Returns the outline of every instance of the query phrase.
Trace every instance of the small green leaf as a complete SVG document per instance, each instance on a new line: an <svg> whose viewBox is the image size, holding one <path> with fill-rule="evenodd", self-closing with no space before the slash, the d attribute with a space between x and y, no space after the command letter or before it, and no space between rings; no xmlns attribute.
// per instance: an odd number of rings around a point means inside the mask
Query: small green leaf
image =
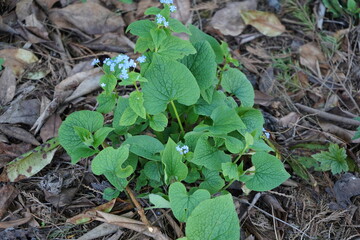
<svg viewBox="0 0 360 240"><path fill-rule="evenodd" d="M215 55L210 45L207 41L201 41L203 42L198 42L194 44L196 50L196 54L189 55L183 58L180 62L182 63L191 71L198 83L200 90L204 90L207 89L214 84L214 79L216 79L216 75L217 65L215 61Z"/></svg>
<svg viewBox="0 0 360 240"><path fill-rule="evenodd" d="M90 131L84 128L77 126L73 126L74 130L76 133L80 138L86 146L92 146L92 145L94 141L92 134Z"/></svg>
<svg viewBox="0 0 360 240"><path fill-rule="evenodd" d="M105 85L104 89L107 94L111 94L114 90L116 86L117 82L117 78L112 74L104 74L100 79L99 83L101 84L105 84Z"/></svg>
<svg viewBox="0 0 360 240"><path fill-rule="evenodd" d="M148 179L156 181L161 183L163 174L162 164L159 162L151 161L149 161L145 164L144 169L144 173Z"/></svg>
<svg viewBox="0 0 360 240"><path fill-rule="evenodd" d="M127 139L123 144L129 144L130 146L130 151L135 154L144 158L151 160L160 161L160 156L159 154L164 148L163 144L158 140L155 138L145 135L141 135L137 136L133 136Z"/></svg>
<svg viewBox="0 0 360 240"><path fill-rule="evenodd" d="M160 55L167 58L175 60L180 59L187 55L196 53L196 50L190 42L171 35L169 36L163 40L160 46L156 52Z"/></svg>
<svg viewBox="0 0 360 240"><path fill-rule="evenodd" d="M114 128L107 127L103 127L99 129L95 132L93 139L94 138L93 146L96 148L101 144L103 143L105 139L108 135L108 134L114 130Z"/></svg>
<svg viewBox="0 0 360 240"><path fill-rule="evenodd" d="M210 116L213 121L213 126L209 128L210 132L214 133L215 134L225 134L236 130L245 129L245 125L240 118L235 110L226 106L219 106L212 112L211 116Z"/></svg>
<svg viewBox="0 0 360 240"><path fill-rule="evenodd" d="M120 191L116 189L111 188L107 187L109 188L105 188L103 193L103 197L104 199L109 201L113 199L118 197L120 193Z"/></svg>
<svg viewBox="0 0 360 240"><path fill-rule="evenodd" d="M158 208L171 208L170 202L162 197L162 196L155 194L149 194L149 201L156 206L153 207Z"/></svg>
<svg viewBox="0 0 360 240"><path fill-rule="evenodd" d="M125 131L129 128L126 126L121 126L120 124L120 120L126 108L127 109L129 106L129 100L128 98L120 97L118 99L117 105L114 111L114 116L112 124L113 128L115 128L115 132L120 135L123 135L127 132Z"/></svg>
<svg viewBox="0 0 360 240"><path fill-rule="evenodd" d="M162 112L151 117L151 119L149 121L150 126L153 130L161 132L164 131L164 130L168 123L168 119L167 118Z"/></svg>
<svg viewBox="0 0 360 240"><path fill-rule="evenodd" d="M360 126L359 126L356 131L354 137L351 139L354 140L360 138ZM353 119L356 119L354 120L360 121L360 117L357 117Z"/></svg>
<svg viewBox="0 0 360 240"><path fill-rule="evenodd" d="M191 33L189 29L180 21L174 18L170 18L169 21L169 26L172 31L178 33L185 33L189 35L191 35Z"/></svg>
<svg viewBox="0 0 360 240"><path fill-rule="evenodd" d="M147 112L154 115L165 111L167 104L171 101L177 100L180 103L187 106L194 104L198 100L200 93L199 88L194 77L188 69L181 63L164 58L156 54L154 54L152 62L145 74L145 76L150 82L142 83L142 87L144 95L144 104Z"/></svg>
<svg viewBox="0 0 360 240"><path fill-rule="evenodd" d="M248 133L252 133L253 131L257 131L257 133L256 137L258 137L262 135L262 131L264 123L265 123L264 118L260 110L248 107L247 108L243 107L241 107L237 109L238 114L245 125L246 127L247 128L240 131L243 134Z"/></svg>
<svg viewBox="0 0 360 240"><path fill-rule="evenodd" d="M128 182L126 178L118 178L119 171L118 167L122 165L129 156L129 145L121 145L121 148L115 149L112 147L108 147L102 150L92 161L91 167L92 171L95 175L99 175L104 174L111 184L116 187L121 192L126 186Z"/></svg>
<svg viewBox="0 0 360 240"><path fill-rule="evenodd" d="M118 85L122 86L133 85L137 83L135 82L147 82L148 80L146 78L142 77L140 73L134 72L129 72L128 74L129 78L125 80L122 80Z"/></svg>
<svg viewBox="0 0 360 240"><path fill-rule="evenodd" d="M184 185L179 182L175 182L170 185L169 192L169 197L171 208L175 217L181 222L186 222L187 219L198 204L205 200L210 199L210 194L207 190L201 189L196 190L192 195L188 194L186 189Z"/></svg>
<svg viewBox="0 0 360 240"><path fill-rule="evenodd" d="M160 9L156 7L151 7L147 9L146 9L144 13L144 15L155 15L160 13L161 9Z"/></svg>
<svg viewBox="0 0 360 240"><path fill-rule="evenodd" d="M219 172L220 171L216 170L203 169L202 172L205 178L205 180L201 183L199 187L202 189L204 189L208 190L211 194L215 194L216 193L225 186L225 181L219 176Z"/></svg>
<svg viewBox="0 0 360 240"><path fill-rule="evenodd" d="M220 64L221 63L222 63L224 59L221 47L219 43L216 39L200 30L196 27L190 24L189 29L191 33L190 40L193 44L197 42L206 41L208 41L212 48L215 54L216 58L216 63Z"/></svg>
<svg viewBox="0 0 360 240"><path fill-rule="evenodd" d="M85 110L81 111L75 112L68 116L64 122L61 125L59 129L59 141L60 143L71 157L71 162L74 163L78 162L80 159L94 155L97 151L86 146L78 134L75 132L74 127L80 127L86 129L92 133L103 127L104 118L101 113Z"/></svg>
<svg viewBox="0 0 360 240"><path fill-rule="evenodd" d="M226 136L225 139L225 145L227 149L230 152L236 154L242 152L245 147L244 143L240 140L234 137L228 136Z"/></svg>
<svg viewBox="0 0 360 240"><path fill-rule="evenodd" d="M129 100L129 104L132 110L139 116L144 119L146 118L146 111L144 105L143 93L138 91L133 91L130 95Z"/></svg>
<svg viewBox="0 0 360 240"><path fill-rule="evenodd" d="M131 34L141 37L147 38L151 38L150 32L152 28L153 29L157 28L157 24L149 20L139 20L130 24L126 30L126 32L130 31Z"/></svg>
<svg viewBox="0 0 360 240"><path fill-rule="evenodd" d="M222 151L217 149L217 148L210 145L208 141L208 136L209 135L205 134L198 139L194 153L194 156L191 162L205 167L211 170L221 170L221 164L226 162L230 162L231 160L230 156L226 154Z"/></svg>
<svg viewBox="0 0 360 240"><path fill-rule="evenodd" d="M96 110L101 113L105 113L104 114L111 112L114 108L116 103L117 95L114 93L106 94L108 93L104 92L100 94L96 99L99 105L98 106Z"/></svg>
<svg viewBox="0 0 360 240"><path fill-rule="evenodd" d="M241 102L242 106L247 107L252 107L254 104L254 96L255 98L254 90L250 82L244 74L240 71L238 69L230 68L230 69L222 73L222 81L221 85L227 92L235 94L235 95Z"/></svg>
<svg viewBox="0 0 360 240"><path fill-rule="evenodd" d="M164 29L160 28L155 28L157 29L152 29L150 32L154 45L156 49L159 49L162 44L164 41L168 41L168 35L165 31Z"/></svg>
<svg viewBox="0 0 360 240"><path fill-rule="evenodd" d="M329 149L328 151L320 151L322 152L311 156L315 159L320 162L320 166L323 171L326 171L331 170L332 174L338 174L342 172L347 172L349 168L346 159L347 157L346 152L344 148L340 148L337 144L330 144Z"/></svg>
<svg viewBox="0 0 360 240"><path fill-rule="evenodd" d="M235 163L229 162L227 163L222 163L222 169L223 175L229 177L231 179L239 180L239 176L238 167Z"/></svg>
<svg viewBox="0 0 360 240"><path fill-rule="evenodd" d="M252 190L257 191L267 191L272 189L278 186L290 177L290 176L286 171L283 164L280 160L273 156L267 153L263 152L256 152L252 157L252 162L255 168L255 172L254 175L251 175L251 178L245 181L247 187Z"/></svg>
<svg viewBox="0 0 360 240"><path fill-rule="evenodd" d="M206 200L200 203L192 212L186 223L186 235L187 239L192 240L240 240L240 228L239 219L236 211L234 205L231 194L226 195L217 197L213 199Z"/></svg>
<svg viewBox="0 0 360 240"><path fill-rule="evenodd" d="M199 99L195 106L195 112L200 115L209 116L210 116L217 107L223 106L225 105L231 108L233 108L237 107L237 105L233 98L229 97L225 97L227 96L221 91L215 91L214 90L212 98L211 96L211 102L209 103L203 99Z"/></svg>
<svg viewBox="0 0 360 240"><path fill-rule="evenodd" d="M193 183L197 181L200 177L200 173L198 171L195 167L191 167L193 168L190 168L190 170L187 176L184 181L188 183Z"/></svg>
<svg viewBox="0 0 360 240"><path fill-rule="evenodd" d="M124 111L120 119L119 125L122 126L128 126L133 125L136 121L138 117L138 116L133 110L131 107L127 107Z"/></svg>
<svg viewBox="0 0 360 240"><path fill-rule="evenodd" d="M170 138L169 138L164 150L162 154L161 160L165 167L164 171L165 173L165 183L169 184L170 183L174 181L181 181L185 179L188 173L188 171L187 167L182 161L182 156L176 149L176 143Z"/></svg>
<svg viewBox="0 0 360 240"><path fill-rule="evenodd" d="M3 68L2 64L3 65L5 61L3 58L0 58L0 72Z"/></svg>

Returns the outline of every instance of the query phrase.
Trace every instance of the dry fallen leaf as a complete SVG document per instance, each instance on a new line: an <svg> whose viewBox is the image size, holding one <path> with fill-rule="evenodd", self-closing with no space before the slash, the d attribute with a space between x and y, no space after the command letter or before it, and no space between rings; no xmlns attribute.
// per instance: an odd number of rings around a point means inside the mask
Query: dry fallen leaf
<svg viewBox="0 0 360 240"><path fill-rule="evenodd" d="M187 24L191 23L192 19L192 11L190 10L191 4L190 5L190 0L175 0L174 3L174 4L177 8L177 10L173 13L173 17L179 20L185 24Z"/></svg>
<svg viewBox="0 0 360 240"><path fill-rule="evenodd" d="M277 17L277 16L272 13L260 11L252 10L248 11L241 11L240 14L245 24L250 25L254 27L260 32L265 35L271 37L278 36L285 32L285 26L281 24L281 23Z"/></svg>
<svg viewBox="0 0 360 240"><path fill-rule="evenodd" d="M6 221L0 222L0 228L11 228L27 223L33 219L33 217L31 213L26 212L25 215L25 217L20 219L10 221Z"/></svg>
<svg viewBox="0 0 360 240"><path fill-rule="evenodd" d="M21 128L9 125L1 124L0 125L0 131L7 135L7 136L12 137L16 139L20 140L26 143L30 143L30 144L38 146L40 144L32 134L25 130Z"/></svg>
<svg viewBox="0 0 360 240"><path fill-rule="evenodd" d="M241 2L235 2L227 3L226 7L217 11L214 15L211 20L211 24L214 28L219 30L222 34L227 35L236 36L242 33L246 26L240 15L240 11L254 10L257 6L257 0L249 0Z"/></svg>
<svg viewBox="0 0 360 240"><path fill-rule="evenodd" d="M3 105L5 105L12 100L15 95L16 85L16 80L15 76L12 71L11 68L6 68L3 72L2 70L2 74L0 78L0 106Z"/></svg>
<svg viewBox="0 0 360 240"><path fill-rule="evenodd" d="M0 218L2 218L5 213L6 213L7 209L12 202L16 197L18 193L18 191L14 186L10 185L3 185L0 189Z"/></svg>
<svg viewBox="0 0 360 240"><path fill-rule="evenodd" d="M40 136L43 142L47 141L47 140L58 136L58 130L62 122L62 121L59 114L55 114L48 118L48 119L43 126L40 131Z"/></svg>
<svg viewBox="0 0 360 240"><path fill-rule="evenodd" d="M60 0L36 0L37 3L45 9L48 10L57 2Z"/></svg>
<svg viewBox="0 0 360 240"><path fill-rule="evenodd" d="M5 59L5 63L4 61L3 66L11 68L14 74L18 77L24 72L27 65L33 63L38 62L39 60L32 52L24 49L18 48L14 48L12 49L6 49L0 50L0 57Z"/></svg>
<svg viewBox="0 0 360 240"><path fill-rule="evenodd" d="M90 2L89 1L85 3L78 3L72 4L64 8L60 9L59 8L50 10L49 15L50 20L56 25L61 28L74 29L78 29L88 34L102 34L108 32L113 32L118 30L124 27L124 23L122 18L119 14L112 12L106 8L96 3Z"/></svg>
<svg viewBox="0 0 360 240"><path fill-rule="evenodd" d="M293 127L298 121L300 117L300 115L298 113L294 112L290 112L290 113L283 117L279 119L279 125L283 127Z"/></svg>
<svg viewBox="0 0 360 240"><path fill-rule="evenodd" d="M40 102L36 99L30 99L32 100L27 100L19 102L16 103L10 106L0 117L0 123L23 123L29 125L33 125L38 117L39 115Z"/></svg>
<svg viewBox="0 0 360 240"><path fill-rule="evenodd" d="M315 43L308 43L304 45L303 45L299 48L300 58L300 63L304 66L310 69L314 73L318 73L318 71L320 64L324 64L326 61L324 54L321 51L318 46L315 45Z"/></svg>

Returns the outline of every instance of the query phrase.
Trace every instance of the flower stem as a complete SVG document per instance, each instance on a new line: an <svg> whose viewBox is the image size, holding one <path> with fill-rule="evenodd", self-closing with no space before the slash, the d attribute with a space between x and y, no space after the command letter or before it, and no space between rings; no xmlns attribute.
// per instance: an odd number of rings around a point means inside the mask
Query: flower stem
<svg viewBox="0 0 360 240"><path fill-rule="evenodd" d="M186 134L185 133L183 126L178 113L175 105L173 101L170 101L171 104L177 119L179 124L182 135Z"/></svg>

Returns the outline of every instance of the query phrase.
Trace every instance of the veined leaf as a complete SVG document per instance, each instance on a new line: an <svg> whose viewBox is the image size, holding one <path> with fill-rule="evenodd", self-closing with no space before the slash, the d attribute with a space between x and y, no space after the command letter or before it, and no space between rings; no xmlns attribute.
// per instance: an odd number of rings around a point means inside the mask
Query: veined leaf
<svg viewBox="0 0 360 240"><path fill-rule="evenodd" d="M145 135L140 135L136 136L133 136L127 139L123 144L129 144L130 146L130 151L135 154L141 157L151 160L160 161L160 156L159 154L164 148L163 144L158 140L155 138Z"/></svg>
<svg viewBox="0 0 360 240"><path fill-rule="evenodd" d="M219 171L217 170L213 170L205 169L203 168L202 172L205 178L205 180L201 183L199 187L202 189L204 189L208 190L211 194L215 194L217 192L222 188L225 186L225 182L219 175Z"/></svg>
<svg viewBox="0 0 360 240"><path fill-rule="evenodd" d="M156 52L160 55L167 58L177 60L175 59L180 59L190 54L195 54L196 52L195 48L193 47L191 43L187 41L171 35L162 41L160 46Z"/></svg>
<svg viewBox="0 0 360 240"><path fill-rule="evenodd" d="M210 132L214 133L215 134L225 134L236 130L245 129L246 127L245 125L240 118L235 110L230 108L226 106L219 106L212 112L211 116L210 116L213 121L213 126L209 127Z"/></svg>
<svg viewBox="0 0 360 240"><path fill-rule="evenodd" d="M139 116L144 119L146 118L146 111L144 105L143 93L142 92L134 91L130 94L129 100L129 104L132 110Z"/></svg>

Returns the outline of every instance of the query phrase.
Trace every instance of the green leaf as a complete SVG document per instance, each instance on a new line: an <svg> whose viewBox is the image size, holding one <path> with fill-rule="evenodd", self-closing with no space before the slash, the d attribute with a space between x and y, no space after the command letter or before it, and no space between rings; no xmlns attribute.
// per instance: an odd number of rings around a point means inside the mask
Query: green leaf
<svg viewBox="0 0 360 240"><path fill-rule="evenodd" d="M136 42L134 51L136 52L145 53L149 48L152 52L155 48L155 46L152 40L151 36L147 38L141 37L139 37Z"/></svg>
<svg viewBox="0 0 360 240"><path fill-rule="evenodd" d="M129 145L122 145L119 149L115 149L112 147L108 147L102 150L92 161L91 167L92 171L95 175L99 175L104 174L111 184L116 187L121 192L126 186L128 182L126 178L119 178L119 169L128 157L129 155Z"/></svg>
<svg viewBox="0 0 360 240"><path fill-rule="evenodd" d="M5 61L3 58L0 58L0 72L3 68L2 64L3 65Z"/></svg>
<svg viewBox="0 0 360 240"><path fill-rule="evenodd" d="M249 108L241 107L237 109L238 114L245 125L246 127L247 128L239 132L243 133L241 134L250 133L254 131L258 131L256 136L258 136L262 135L262 131L264 123L265 123L264 118L260 110L252 108Z"/></svg>
<svg viewBox="0 0 360 240"><path fill-rule="evenodd" d="M351 139L354 140L360 138L360 126L359 126L356 131L354 137ZM360 117L355 117L357 118L353 118L356 120L360 121Z"/></svg>
<svg viewBox="0 0 360 240"><path fill-rule="evenodd" d="M161 132L164 131L164 130L168 123L168 119L167 118L162 112L151 117L150 121L149 119L150 126L153 130Z"/></svg>
<svg viewBox="0 0 360 240"><path fill-rule="evenodd" d="M118 197L120 193L120 191L116 189L111 188L107 187L109 188L105 188L103 192L103 197L104 199L109 201L113 199Z"/></svg>
<svg viewBox="0 0 360 240"><path fill-rule="evenodd" d="M245 146L243 142L235 137L227 136L225 138L225 145L227 149L230 152L236 154L242 152Z"/></svg>
<svg viewBox="0 0 360 240"><path fill-rule="evenodd" d="M344 148L340 148L337 144L333 144L331 143L328 151L320 151L322 152L311 156L315 159L320 162L320 166L323 171L326 171L331 170L332 174L338 174L342 172L347 172L349 169L346 159L347 157L346 152Z"/></svg>
<svg viewBox="0 0 360 240"><path fill-rule="evenodd" d="M196 53L196 51L192 44L188 41L179 38L171 35L162 41L162 42L160 46L156 52L160 55L167 58L175 60L180 59L187 55Z"/></svg>
<svg viewBox="0 0 360 240"><path fill-rule="evenodd" d="M41 145L30 151L26 153L21 155L5 165L0 176L0 182L17 182L23 179L33 176L41 170L52 161L53 157L55 153L58 148L59 143L57 139L58 138L54 138L49 140Z"/></svg>
<svg viewBox="0 0 360 240"><path fill-rule="evenodd" d="M104 91L105 89L106 94L111 94L114 90L116 86L117 82L117 78L112 74L104 74L100 79L99 84L105 84Z"/></svg>
<svg viewBox="0 0 360 240"><path fill-rule="evenodd" d="M183 58L180 62L184 64L192 73L196 80L199 86L200 90L204 90L207 89L214 84L214 79L216 79L216 75L217 65L215 61L215 55L210 45L207 41L201 41L203 42L198 42L194 44L196 50L196 54L189 55Z"/></svg>
<svg viewBox="0 0 360 240"><path fill-rule="evenodd" d="M59 142L70 156L73 164L77 163L80 159L94 155L97 151L86 146L83 142L79 135L75 132L74 127L80 127L86 129L92 133L100 129L103 125L104 119L101 113L85 110L81 111L75 112L68 116L64 122L61 125L59 129Z"/></svg>
<svg viewBox="0 0 360 240"><path fill-rule="evenodd" d="M164 29L160 28L155 28L157 29L152 29L150 32L154 45L156 49L159 49L161 45L163 42L168 40L168 35L165 31Z"/></svg>
<svg viewBox="0 0 360 240"><path fill-rule="evenodd" d="M146 111L144 105L143 93L138 91L132 91L129 98L129 104L132 110L139 116L144 119L146 118Z"/></svg>
<svg viewBox="0 0 360 240"><path fill-rule="evenodd" d="M189 35L191 35L191 33L189 29L180 21L174 18L170 18L169 21L169 26L172 31L178 33L185 33Z"/></svg>
<svg viewBox="0 0 360 240"><path fill-rule="evenodd" d="M205 167L211 170L216 170L220 171L221 169L221 164L226 162L230 162L231 160L230 156L225 154L223 151L219 150L215 147L211 146L208 141L208 136L209 135L205 134L198 139L194 153L194 156L191 162Z"/></svg>
<svg viewBox="0 0 360 240"><path fill-rule="evenodd" d="M114 108L116 103L117 95L114 93L106 94L108 93L104 92L100 94L96 99L99 105L98 106L96 110L101 113L105 113L104 114L111 112Z"/></svg>
<svg viewBox="0 0 360 240"><path fill-rule="evenodd" d="M232 196L229 194L226 195L217 197L213 199L206 200L200 203L192 212L190 216L187 221L186 228L185 230L187 239L192 240L240 240L240 226L238 216L233 203Z"/></svg>
<svg viewBox="0 0 360 240"><path fill-rule="evenodd" d="M128 74L129 78L125 80L122 80L118 85L122 86L133 85L137 83L135 82L147 82L148 80L146 78L142 77L140 73L134 72L129 72Z"/></svg>
<svg viewBox="0 0 360 240"><path fill-rule="evenodd" d="M80 138L86 146L92 146L92 145L94 141L92 134L90 131L84 128L76 126L74 126L74 130L76 133Z"/></svg>
<svg viewBox="0 0 360 240"><path fill-rule="evenodd" d="M95 132L93 139L94 138L93 146L96 148L101 144L103 143L105 139L108 135L108 134L114 130L114 128L107 127L103 127L99 129Z"/></svg>
<svg viewBox="0 0 360 240"><path fill-rule="evenodd" d="M227 106L231 108L233 108L237 107L237 105L233 98L229 97L225 97L227 96L221 91L214 91L209 104L206 100L200 98L196 104L195 107L195 112L200 115L209 116L210 116L217 107L226 105Z"/></svg>
<svg viewBox="0 0 360 240"><path fill-rule="evenodd" d="M280 160L273 156L267 153L263 152L256 152L252 157L252 162L255 168L255 174L250 176L252 177L245 181L247 187L252 190L257 191L267 191L272 189L278 186L290 177L290 176L286 171L283 164Z"/></svg>
<svg viewBox="0 0 360 240"><path fill-rule="evenodd" d="M151 161L149 161L145 164L144 169L144 173L148 179L160 182L162 181L163 170L162 169L162 164L159 162Z"/></svg>
<svg viewBox="0 0 360 240"><path fill-rule="evenodd" d="M211 132L215 134L225 134L235 130L244 129L245 129L245 125L240 118L235 110L230 108L226 106L219 106L212 112L211 116L210 116L213 121L213 126L209 128L210 132Z"/></svg>
<svg viewBox="0 0 360 240"><path fill-rule="evenodd" d="M153 207L158 208L171 208L170 202L162 197L162 196L155 194L149 194L149 201L156 206Z"/></svg>
<svg viewBox="0 0 360 240"><path fill-rule="evenodd" d="M242 106L247 107L252 107L254 104L254 96L255 98L254 90L250 82L244 74L240 71L238 69L230 68L230 69L222 73L222 81L221 85L227 92L235 94L235 95L241 102Z"/></svg>
<svg viewBox="0 0 360 240"><path fill-rule="evenodd" d="M210 44L215 54L216 58L216 63L220 64L221 63L222 63L224 59L221 47L219 43L216 39L200 30L196 27L190 24L189 29L191 33L190 40L193 44L197 42L206 41Z"/></svg>
<svg viewBox="0 0 360 240"><path fill-rule="evenodd" d="M188 194L186 189L184 185L179 182L175 182L170 185L169 191L169 195L170 205L174 215L180 222L186 222L187 219L198 204L205 200L210 199L210 194L207 190L201 189L196 190L192 195Z"/></svg>
<svg viewBox="0 0 360 240"><path fill-rule="evenodd" d="M190 168L190 170L187 176L184 181L188 183L193 183L197 181L200 177L200 173L198 171L195 167L191 167L193 168Z"/></svg>
<svg viewBox="0 0 360 240"><path fill-rule="evenodd" d="M147 9L146 9L144 13L144 15L155 15L160 13L161 9L160 9L156 7L151 7Z"/></svg>
<svg viewBox="0 0 360 240"><path fill-rule="evenodd" d="M141 37L146 38L151 38L150 32L152 28L153 29L157 28L157 24L149 20L139 20L130 24L126 30L126 32L130 31L131 34Z"/></svg>
<svg viewBox="0 0 360 240"><path fill-rule="evenodd" d="M164 150L162 154L161 160L165 167L164 171L165 173L165 183L169 184L170 183L174 181L181 181L185 179L188 173L187 165L182 162L182 160L183 156L176 150L176 143L170 138L169 138Z"/></svg>
<svg viewBox="0 0 360 240"><path fill-rule="evenodd" d="M141 135L137 136L133 136L127 139L123 144L129 144L130 146L130 151L135 154L144 158L151 160L160 161L160 156L159 154L164 148L163 144L158 140L154 138L147 135Z"/></svg>
<svg viewBox="0 0 360 240"><path fill-rule="evenodd" d="M115 128L115 132L120 135L123 135L127 132L125 131L129 128L126 126L121 126L120 124L120 120L126 108L127 109L129 106L129 100L128 98L120 97L118 99L117 105L114 112L114 116L112 124L113 128Z"/></svg>
<svg viewBox="0 0 360 240"><path fill-rule="evenodd" d="M239 180L239 176L238 167L235 163L229 162L227 163L223 163L222 166L222 171L223 175L229 177L230 179L234 179Z"/></svg>
<svg viewBox="0 0 360 240"><path fill-rule="evenodd" d="M127 107L124 111L120 119L120 123L119 121L120 126L128 126L133 125L136 121L138 117L138 116L133 110L131 107Z"/></svg>
<svg viewBox="0 0 360 240"><path fill-rule="evenodd" d="M180 103L187 106L194 104L198 100L200 93L199 88L194 77L188 69L181 63L164 58L154 53L153 61L145 73L145 77L150 81L142 84L142 87L144 95L145 107L148 113L155 115L164 111L170 101L176 100Z"/></svg>
<svg viewBox="0 0 360 240"><path fill-rule="evenodd" d="M219 176L219 172L220 171L216 170L203 169L202 172L205 178L205 180L201 183L199 187L202 189L204 189L208 190L211 194L215 194L225 186L225 181Z"/></svg>

